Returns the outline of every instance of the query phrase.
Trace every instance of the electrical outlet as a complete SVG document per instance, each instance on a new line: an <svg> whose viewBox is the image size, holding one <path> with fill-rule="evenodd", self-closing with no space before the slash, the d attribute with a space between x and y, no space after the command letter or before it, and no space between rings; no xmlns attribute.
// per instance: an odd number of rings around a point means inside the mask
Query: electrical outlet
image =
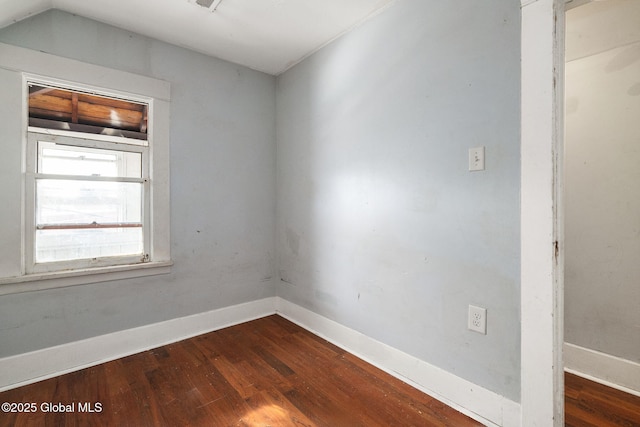
<svg viewBox="0 0 640 427"><path fill-rule="evenodd" d="M486 310L485 308L469 305L468 314L468 329L486 335Z"/></svg>

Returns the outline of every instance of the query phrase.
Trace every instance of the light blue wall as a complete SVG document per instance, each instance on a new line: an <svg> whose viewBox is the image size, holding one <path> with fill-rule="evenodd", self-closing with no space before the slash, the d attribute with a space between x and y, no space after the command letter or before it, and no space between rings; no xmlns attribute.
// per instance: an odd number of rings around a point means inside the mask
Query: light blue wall
<svg viewBox="0 0 640 427"><path fill-rule="evenodd" d="M0 357L52 346L93 336L273 296L276 268L275 237L275 78L271 76L64 12L52 10L0 30L0 42L11 44L168 81L171 85L171 207L172 257L175 263L170 275L0 296Z"/></svg>
<svg viewBox="0 0 640 427"><path fill-rule="evenodd" d="M520 3L510 0L471 1L400 0L372 20L313 55L278 78L277 97L278 249L281 280L278 295L511 399L519 402L520 340L520 253L519 205ZM488 334L484 336L467 330L467 310L469 303L488 308ZM468 148L486 145L486 172L468 172Z"/></svg>
<svg viewBox="0 0 640 427"><path fill-rule="evenodd" d="M50 11L1 30L0 41L166 80L172 84L171 171L172 256L175 262L172 275L4 296L0 297L0 357L270 296L276 294L518 402L519 398L519 294L519 128L520 28L519 3L511 0L400 0L358 29L324 48L277 79L251 70L63 12ZM488 336L466 330L468 303L488 309ZM486 172L467 172L467 148L486 145Z"/></svg>

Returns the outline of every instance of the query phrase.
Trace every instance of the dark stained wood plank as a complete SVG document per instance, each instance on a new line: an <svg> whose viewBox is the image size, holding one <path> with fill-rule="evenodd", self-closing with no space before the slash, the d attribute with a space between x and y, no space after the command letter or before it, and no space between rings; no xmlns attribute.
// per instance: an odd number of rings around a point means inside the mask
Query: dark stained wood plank
<svg viewBox="0 0 640 427"><path fill-rule="evenodd" d="M245 400L258 392L257 388L255 387L250 378L246 376L225 358L223 357L218 357L213 362L213 364L226 379L240 397L241 399Z"/></svg>
<svg viewBox="0 0 640 427"><path fill-rule="evenodd" d="M570 427L613 426L640 427L640 397L626 393L569 373L565 373L565 425Z"/></svg>
<svg viewBox="0 0 640 427"><path fill-rule="evenodd" d="M296 325L278 316L271 316L217 331L34 384L0 393L0 402L53 402L76 405L73 413L1 414L0 426L113 426L308 426L453 426L460 427L481 425L473 420ZM78 412L80 402L103 405L102 413Z"/></svg>
<svg viewBox="0 0 640 427"><path fill-rule="evenodd" d="M287 377L295 373L292 369L278 358L276 357L267 350L260 346L254 346L251 350L282 376Z"/></svg>
<svg viewBox="0 0 640 427"><path fill-rule="evenodd" d="M301 379L300 386L290 391L285 394L288 400L315 423L315 425L322 426L328 426L332 425L341 426L356 426L383 425L381 420L375 420L369 417L368 412L368 405L374 406L377 402L368 402L367 407L363 408L362 405L353 405L354 401L351 397L336 393L330 392L321 388L319 383L314 381Z"/></svg>
<svg viewBox="0 0 640 427"><path fill-rule="evenodd" d="M400 412L398 416L403 420L402 425L416 425L420 419L427 419L431 425L454 425L458 422L463 423L465 417L461 414L443 403L433 399L428 400L416 399L415 389L404 383L396 378L389 376L383 379L374 371L376 368L356 357L350 354L344 354L345 365L340 372L346 382L356 381L358 377L368 378L369 387L365 388L367 398L374 399L380 395L384 396L377 410L386 413ZM397 408L403 408L399 412Z"/></svg>
<svg viewBox="0 0 640 427"><path fill-rule="evenodd" d="M282 426L290 426L294 427L301 426L315 426L314 422L312 421L275 388L270 388L263 391L247 400L248 404L253 410L244 416L242 420L251 426L269 426L273 425Z"/></svg>

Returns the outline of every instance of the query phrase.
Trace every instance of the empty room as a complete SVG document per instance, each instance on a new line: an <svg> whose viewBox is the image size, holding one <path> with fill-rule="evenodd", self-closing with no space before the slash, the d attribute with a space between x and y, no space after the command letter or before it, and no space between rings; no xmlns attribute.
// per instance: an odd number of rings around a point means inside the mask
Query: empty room
<svg viewBox="0 0 640 427"><path fill-rule="evenodd" d="M567 390L567 411L579 425L638 425L640 421L640 325L629 322L617 342L600 344L576 313L575 248L569 202L565 216L564 39L571 40L570 19L600 2L576 0L571 9L559 0L123 0L107 2L71 0L0 0L0 327L0 425L421 426L565 426L564 362L571 362L571 381L589 380ZM567 136L567 188L582 178L568 174L579 160L569 157L574 140ZM630 290L626 320L640 310L637 291ZM636 49L640 36L631 24L623 46ZM567 50L567 70L582 61ZM568 314L565 346L565 280Z"/></svg>

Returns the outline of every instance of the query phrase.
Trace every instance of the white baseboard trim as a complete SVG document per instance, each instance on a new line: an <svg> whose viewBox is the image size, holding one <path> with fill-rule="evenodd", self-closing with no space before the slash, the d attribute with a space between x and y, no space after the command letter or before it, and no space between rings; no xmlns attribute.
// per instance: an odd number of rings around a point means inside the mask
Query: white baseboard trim
<svg viewBox="0 0 640 427"><path fill-rule="evenodd" d="M277 302L275 296L264 299L152 324L69 343L0 359L0 391L3 391L100 364L106 362L230 326L274 314Z"/></svg>
<svg viewBox="0 0 640 427"><path fill-rule="evenodd" d="M591 380L634 395L640 396L640 364L635 362L624 359L579 346L569 343L565 343L563 351L564 355L565 371L584 377Z"/></svg>
<svg viewBox="0 0 640 427"><path fill-rule="evenodd" d="M506 398L380 342L302 307L277 297L277 313L295 323L357 356L442 402L488 426L520 426L520 404Z"/></svg>
<svg viewBox="0 0 640 427"><path fill-rule="evenodd" d="M270 315L276 313L337 345L405 382L484 424L490 426L520 426L520 408L519 404L441 369L295 304L278 297L271 297L260 300L126 330L0 359L0 392L103 363L202 334Z"/></svg>

